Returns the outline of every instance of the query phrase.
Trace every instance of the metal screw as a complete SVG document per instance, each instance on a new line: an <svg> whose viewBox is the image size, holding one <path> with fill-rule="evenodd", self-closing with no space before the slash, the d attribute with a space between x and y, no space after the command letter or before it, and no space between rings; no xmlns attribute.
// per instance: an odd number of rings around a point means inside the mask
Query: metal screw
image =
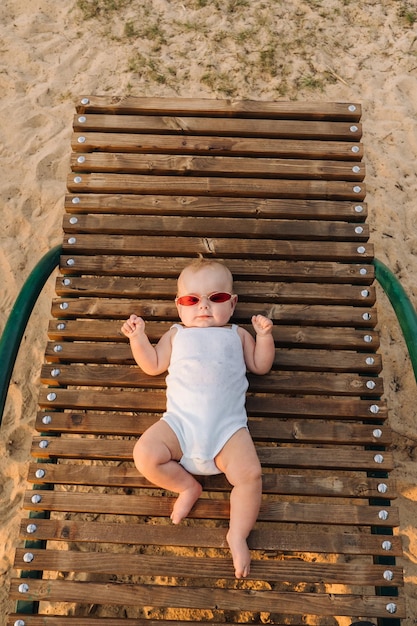
<svg viewBox="0 0 417 626"><path fill-rule="evenodd" d="M29 524L26 529L27 533L32 534L36 532L37 531L37 527L36 524Z"/></svg>
<svg viewBox="0 0 417 626"><path fill-rule="evenodd" d="M71 245L75 244L77 240L76 239L75 237L70 237L68 240L68 244L72 244Z"/></svg>
<svg viewBox="0 0 417 626"><path fill-rule="evenodd" d="M364 337L364 341L367 343L371 343L373 340L372 336L370 335L365 335Z"/></svg>
<svg viewBox="0 0 417 626"><path fill-rule="evenodd" d="M360 268L360 272L359 270L360 275L367 275L368 272L366 268Z"/></svg>
<svg viewBox="0 0 417 626"><path fill-rule="evenodd" d="M362 319L366 320L364 321L369 321L371 318L371 314L368 312L367 312L362 315Z"/></svg>
<svg viewBox="0 0 417 626"><path fill-rule="evenodd" d="M352 148L352 152L354 153L358 153L360 149L359 148L358 146L353 146Z"/></svg>
<svg viewBox="0 0 417 626"><path fill-rule="evenodd" d="M80 199L79 197L75 197L72 199L72 203L75 204L76 204L80 203Z"/></svg>
<svg viewBox="0 0 417 626"><path fill-rule="evenodd" d="M383 520L387 520L389 515L387 511L385 510L380 510L378 514L379 519Z"/></svg>
<svg viewBox="0 0 417 626"><path fill-rule="evenodd" d="M379 413L379 406L375 404L373 404L372 406L371 404L370 411L371 413L375 414Z"/></svg>
<svg viewBox="0 0 417 626"><path fill-rule="evenodd" d="M45 449L49 446L49 442L46 440L41 440L39 443L39 448L44 449Z"/></svg>
<svg viewBox="0 0 417 626"><path fill-rule="evenodd" d="M362 234L364 229L363 228L362 226L359 226L355 227L355 233L358 234Z"/></svg>
<svg viewBox="0 0 417 626"><path fill-rule="evenodd" d="M78 122L80 123L84 123L86 122L86 118L85 116L81 116L78 118Z"/></svg>
<svg viewBox="0 0 417 626"><path fill-rule="evenodd" d="M357 166L353 166L352 171L354 173L359 173L360 171L360 167L356 165Z"/></svg>
<svg viewBox="0 0 417 626"><path fill-rule="evenodd" d="M354 211L355 209L355 212L359 213L363 212L363 206L359 205L356 205Z"/></svg>
<svg viewBox="0 0 417 626"><path fill-rule="evenodd" d="M388 488L386 484L384 483L382 483L378 485L378 492L384 494L388 491Z"/></svg>
<svg viewBox="0 0 417 626"><path fill-rule="evenodd" d="M366 248L364 246L360 246L357 248L357 252L361 254L365 253L366 252Z"/></svg>
<svg viewBox="0 0 417 626"><path fill-rule="evenodd" d="M382 546L383 550L388 551L392 549L392 543L388 540L386 540L382 542Z"/></svg>
<svg viewBox="0 0 417 626"><path fill-rule="evenodd" d="M56 327L58 331L59 330L64 330L66 328L66 324L63 322L59 322Z"/></svg>
<svg viewBox="0 0 417 626"><path fill-rule="evenodd" d="M69 266L74 266L75 264L75 260L72 258L71 258L67 260L66 263Z"/></svg>
<svg viewBox="0 0 417 626"><path fill-rule="evenodd" d="M352 112L356 111L356 106L352 104L350 105L349 105L348 109L351 113Z"/></svg>
<svg viewBox="0 0 417 626"><path fill-rule="evenodd" d="M53 350L57 353L62 351L63 350L62 346L58 344L59 345L54 346Z"/></svg>
<svg viewBox="0 0 417 626"><path fill-rule="evenodd" d="M366 382L366 387L369 389L374 389L376 387L376 383L372 380L370 380Z"/></svg>
<svg viewBox="0 0 417 626"><path fill-rule="evenodd" d="M51 370L51 376L54 377L58 377L60 375L61 371L59 368L55 368Z"/></svg>
<svg viewBox="0 0 417 626"><path fill-rule="evenodd" d="M62 284L65 286L69 286L71 283L71 279L67 278L65 278L62 280Z"/></svg>
<svg viewBox="0 0 417 626"><path fill-rule="evenodd" d="M80 138L79 136L77 140L78 142L79 143L85 143L86 139L84 136L80 136Z"/></svg>
<svg viewBox="0 0 417 626"><path fill-rule="evenodd" d="M353 187L353 192L356 193L360 193L361 191L361 187L357 185Z"/></svg>
<svg viewBox="0 0 417 626"><path fill-rule="evenodd" d="M354 125L353 124L350 128L351 133L352 132L356 132L358 131L358 127Z"/></svg>
<svg viewBox="0 0 417 626"><path fill-rule="evenodd" d="M18 589L19 593L25 594L29 592L29 586L27 583L23 583L19 585Z"/></svg>
<svg viewBox="0 0 417 626"><path fill-rule="evenodd" d="M374 429L372 435L376 438L380 438L382 435L382 430L378 428L376 429Z"/></svg>
<svg viewBox="0 0 417 626"><path fill-rule="evenodd" d="M25 622L23 620L19 619L14 622L14 626L25 626Z"/></svg>
<svg viewBox="0 0 417 626"><path fill-rule="evenodd" d="M386 605L386 611L392 614L396 612L397 610L397 606L395 603L391 602Z"/></svg>
<svg viewBox="0 0 417 626"><path fill-rule="evenodd" d="M367 289L361 291L361 296L364 297L368 297L370 294L369 290L365 290Z"/></svg>
<svg viewBox="0 0 417 626"><path fill-rule="evenodd" d="M81 183L82 181L82 177L78 176L75 176L74 179L73 179L75 183Z"/></svg>
<svg viewBox="0 0 417 626"><path fill-rule="evenodd" d="M379 454L376 454L374 457L374 461L379 464L382 464L384 460L384 459L383 455Z"/></svg>
<svg viewBox="0 0 417 626"><path fill-rule="evenodd" d="M70 305L66 302L62 302L64 303L61 303L59 308L62 310L66 310L69 306Z"/></svg>
<svg viewBox="0 0 417 626"><path fill-rule="evenodd" d="M88 105L90 102L88 98L84 98L81 100L81 104L86 105Z"/></svg>
<svg viewBox="0 0 417 626"><path fill-rule="evenodd" d="M86 158L85 156L80 156L77 158L77 162L80 164L83 164L85 162Z"/></svg>
<svg viewBox="0 0 417 626"><path fill-rule="evenodd" d="M39 494L34 494L36 495L32 496L31 501L32 503L37 504L41 502L42 498Z"/></svg>
<svg viewBox="0 0 417 626"><path fill-rule="evenodd" d="M44 478L45 474L46 474L45 470L41 469L38 469L35 473L36 478L40 478L38 479Z"/></svg>
<svg viewBox="0 0 417 626"><path fill-rule="evenodd" d="M71 216L69 220L70 224L74 225L74 224L78 223L78 218L74 216Z"/></svg>
<svg viewBox="0 0 417 626"><path fill-rule="evenodd" d="M49 393L48 393L47 397L48 401L53 401L55 400L57 396L56 393L52 392L51 392Z"/></svg>
<svg viewBox="0 0 417 626"><path fill-rule="evenodd" d="M25 553L23 557L23 561L26 563L29 563L33 561L34 559L34 555L32 553L28 552L29 553Z"/></svg>
<svg viewBox="0 0 417 626"><path fill-rule="evenodd" d="M42 419L42 423L46 425L50 424L52 421L52 417L49 415L45 415Z"/></svg>
<svg viewBox="0 0 417 626"><path fill-rule="evenodd" d="M373 365L375 361L376 360L372 357L367 357L366 360L366 364L369 365Z"/></svg>

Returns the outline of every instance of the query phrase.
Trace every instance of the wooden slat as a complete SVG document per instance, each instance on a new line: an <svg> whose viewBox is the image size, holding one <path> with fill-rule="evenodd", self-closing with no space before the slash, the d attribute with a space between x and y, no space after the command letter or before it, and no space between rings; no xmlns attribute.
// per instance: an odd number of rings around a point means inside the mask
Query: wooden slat
<svg viewBox="0 0 417 626"><path fill-rule="evenodd" d="M67 181L67 187L69 191L76 193L136 193L140 194L193 195L230 196L275 197L344 200L363 200L366 194L364 183L337 181L313 180L297 180L296 185L292 179L237 178L207 177L186 177L120 174L95 174L69 174Z"/></svg>
<svg viewBox="0 0 417 626"><path fill-rule="evenodd" d="M280 325L272 330L277 347L319 348L318 349L332 348L336 350L359 350L364 356L365 361L368 356L375 359L377 365L380 360L380 355L372 353L379 347L378 334L373 334L372 342L366 342L364 338L369 331L349 328L322 328L303 326ZM75 320L62 319L49 321L48 336L60 344L48 344L47 351L48 361L57 360L66 360L66 350L71 356L72 341L120 342L126 343L126 338L121 332L120 321L106 320ZM148 336L152 342L157 341L171 326L172 322L157 322L149 321L146 326ZM368 322L369 327L374 326L374 320L372 317ZM245 329L250 330L250 325L242 324ZM55 351L55 345L60 345L62 349ZM365 347L369 351L369 355L364 351ZM114 342L111 349L115 348ZM109 352L107 357L111 359Z"/></svg>
<svg viewBox="0 0 417 626"><path fill-rule="evenodd" d="M88 617L56 615L29 615L25 613L11 613L7 619L7 626L16 626L16 621L20 619L25 622L25 626L172 626L172 620L165 621L161 619L153 620L146 618L130 618L124 617L120 618L112 617L102 617L96 618L92 616ZM175 620L176 626L201 626L201 622L185 621ZM221 624L210 620L211 626L221 626Z"/></svg>
<svg viewBox="0 0 417 626"><path fill-rule="evenodd" d="M319 376L309 372L289 371L270 372L269 377L248 376L251 392L282 394L331 395L366 396L379 398L383 392L383 379L374 376L366 377L350 373L331 373L321 372ZM54 376L50 373L54 368L48 365L43 370L42 382L49 385L106 387L165 389L165 375L151 376L142 373L140 369L136 367L112 365L105 366L98 365L62 365Z"/></svg>
<svg viewBox="0 0 417 626"><path fill-rule="evenodd" d="M379 479L369 479L362 476L343 474L334 479L326 475L313 475L313 469L308 476L304 474L295 475L264 473L262 490L264 494L270 494L346 498L362 498L366 499L381 497L381 488L385 490L384 497L388 500L395 498L395 485L390 481ZM155 488L133 467L129 467L112 464L108 465L65 464L43 463L37 462L30 465L28 475L28 481L38 485L76 485L142 488ZM200 477L203 488L208 491L230 491L230 485L222 474L214 477Z"/></svg>
<svg viewBox="0 0 417 626"><path fill-rule="evenodd" d="M181 116L141 115L115 115L90 113L85 115L74 115L73 130L83 133L88 131L117 133L124 132L130 133L204 135L250 137L286 138L359 141L362 135L362 127L360 123L353 124L349 122L324 122L320 121L256 119L240 118L226 118Z"/></svg>
<svg viewBox="0 0 417 626"><path fill-rule="evenodd" d="M360 306L374 306L376 298L374 286L367 286L365 290L362 286L313 283L301 283L293 284L277 282L247 284L242 285L236 284L236 293L241 294L240 301L246 300L268 302L318 304L330 304ZM79 296L105 298L119 297L144 299L151 298L158 298L174 300L176 289L175 283L165 279L150 281L127 278L110 278L102 277L86 278L68 278L57 285L57 295L70 298Z"/></svg>
<svg viewBox="0 0 417 626"><path fill-rule="evenodd" d="M207 237L215 237L219 236L236 238L242 236L252 239L268 239L273 238L342 241L367 241L369 234L368 225L333 221L286 220L251 218L216 218L148 215L145 221L142 216L132 216L127 220L121 220L120 216L98 215L92 215L88 216L80 215L76 219L68 217L64 218L64 231L74 235L91 233L96 234L148 235L179 236L200 236L201 232Z"/></svg>
<svg viewBox="0 0 417 626"><path fill-rule="evenodd" d="M87 132L85 133L74 133L71 144L74 153L85 153L97 151L116 153L155 154L176 154L187 155L194 154L214 156L230 155L236 157L261 157L324 159L360 162L363 156L363 145L358 141L353 144L348 141L293 140L264 138L211 136L179 136L115 133L102 133ZM155 193L161 193L160 189ZM73 190L68 186L69 191Z"/></svg>
<svg viewBox="0 0 417 626"><path fill-rule="evenodd" d="M199 578L209 579L234 578L234 570L230 558L211 558L171 556L169 555L155 556L143 554L125 554L90 552L81 552L31 549L33 559L27 565L23 559L28 550L17 549L15 559L15 567L29 570L56 571L65 571L133 575L140 572L142 576L159 576L180 577L188 579ZM251 572L248 579L263 580L278 582L309 582L314 583L326 576L335 584L351 584L367 586L375 586L384 583L386 587L401 586L403 583L400 568L391 566L392 580L384 581L383 575L386 570L386 565L334 563L309 563L304 561L267 559L263 560L254 559L251 564Z"/></svg>
<svg viewBox="0 0 417 626"><path fill-rule="evenodd" d="M302 158L303 154L298 158L283 159L273 158L259 158L255 159L243 157L236 158L224 156L169 155L161 154L141 154L106 152L77 155L73 154L71 158L71 167L73 172L82 175L89 173L113 173L166 175L219 176L226 177L230 176L295 179L307 180L311 179L326 180L363 181L365 174L365 166L361 163L345 161L336 161L321 159L308 160Z"/></svg>
<svg viewBox="0 0 417 626"><path fill-rule="evenodd" d="M25 613L12 613L7 618L7 626L16 626L16 622L20 619L25 622L25 626L172 626L172 620L165 621L161 619L153 620L146 618L130 618L124 617L120 618L114 617L84 617L69 615L29 615ZM176 626L201 626L201 622L185 621L175 620ZM221 623L217 623L211 620L210 622L211 626L221 626Z"/></svg>
<svg viewBox="0 0 417 626"><path fill-rule="evenodd" d="M27 539L87 542L139 545L143 544L148 545L186 547L225 548L227 528L211 528L200 525L199 527L182 525L178 526L130 523L126 521L122 524L101 522L97 520L93 522L83 521L36 519L36 530L33 529L33 519L22 520L20 531L21 537ZM320 553L355 554L388 556L397 556L401 554L401 542L399 537L385 534L375 535L365 532L361 533L341 532L340 527L336 527L336 532L314 532L310 529L299 526L296 531L287 531L270 524L265 528L252 530L248 539L251 550L277 550L285 552L301 552L310 551Z"/></svg>
<svg viewBox="0 0 417 626"><path fill-rule="evenodd" d="M262 282L269 281L272 275L278 280L290 280L294 282L325 282L370 285L374 279L374 266L366 262L348 263L317 262L260 260L255 264L248 259L229 259L227 264L237 280L245 278ZM61 257L61 264L60 269L62 273L81 274L129 276L152 278L162 277L177 278L179 268L185 267L190 260L186 258L177 258L174 265L172 259L152 256L119 256L111 255L81 256L77 254L74 264L69 267L67 263L69 256Z"/></svg>
<svg viewBox="0 0 417 626"><path fill-rule="evenodd" d="M278 402L275 396L258 397L249 395L246 404L248 412L254 416L258 415L291 416L317 418L333 417L341 419L362 419L379 421L386 419L387 411L385 403L380 400L361 400L355 397L343 397L333 398L319 397L299 397L295 403L293 398L280 397ZM166 399L164 390L151 390L141 393L125 390L116 394L110 390L103 389L99 391L73 390L56 388L52 390L41 388L39 398L39 406L48 410L70 409L132 411L164 411L166 406Z"/></svg>
<svg viewBox="0 0 417 626"><path fill-rule="evenodd" d="M121 515L142 515L169 518L175 498L165 496L161 498L144 495L137 497L126 495L114 495L107 493L90 493L84 498L77 492L61 492L35 491L26 492L24 500L24 508L33 511L55 511L112 514ZM356 525L390 527L399 525L398 509L392 506L387 508L376 506L345 504L309 504L266 500L261 506L258 521L291 522L328 525L330 519L334 525ZM229 506L228 501L202 498L195 504L188 518L205 519L229 519ZM385 520L380 517L381 510L388 514ZM34 497L41 496L41 501L34 501Z"/></svg>
<svg viewBox="0 0 417 626"><path fill-rule="evenodd" d="M345 220L363 223L367 216L367 205L363 202L358 203L345 201L295 199L241 198L215 197L172 196L129 194L68 194L65 198L65 207L68 213L78 214L102 214L143 215L159 213L165 215L223 216L272 218L305 219Z"/></svg>
<svg viewBox="0 0 417 626"><path fill-rule="evenodd" d="M304 261L308 260L368 263L372 261L374 256L374 248L370 243L318 241L294 241L263 239L261 247L259 240L215 237L174 237L106 235L96 236L85 234L80 234L70 243L64 240L63 245L63 255L92 254L95 246L96 253L100 254L155 255L155 250L160 250L163 256L185 256L190 255L194 258L199 254L212 257L233 258L245 257L265 259L271 257L275 259Z"/></svg>
<svg viewBox="0 0 417 626"><path fill-rule="evenodd" d="M298 323L302 326L335 326L361 328L370 328L369 318L373 319L376 324L376 311L372 308L334 306L330 307L315 305L308 306L280 304L263 305L259 303L246 304L241 303L235 311L234 318L235 322L248 321L253 314L264 314L270 317L276 324L289 323ZM123 299L94 299L89 298L77 299L55 299L52 304L52 313L54 317L60 318L64 315L70 319L78 318L101 319L107 318L115 320L128 318L133 312L145 318L161 319L177 321L177 314L174 304L170 302L152 301L142 301ZM368 350L379 333L373 329L368 333L364 334L364 341Z"/></svg>
<svg viewBox="0 0 417 626"><path fill-rule="evenodd" d="M322 448L310 447L306 448L270 447L257 447L257 454L262 464L268 467L283 467L311 469L329 469L353 471L389 471L393 469L392 453L388 452L380 452L365 450L357 450L353 453L351 449ZM108 440L85 439L34 437L31 452L34 457L42 459L58 457L72 459L101 459L131 461L135 440L116 439Z"/></svg>
<svg viewBox="0 0 417 626"><path fill-rule="evenodd" d="M375 617L386 617L387 613L386 605L392 602L397 606L396 616L405 617L405 606L403 600L394 596L379 597L355 594L348 596L342 594L314 593L301 592L297 593L263 590L243 590L222 589L214 587L205 589L198 587L165 587L157 585L140 585L134 584L124 585L109 582L103 583L51 580L40 581L30 580L28 592L32 600L55 602L73 602L90 604L92 597L97 604L144 606L159 606L237 610L245 610L267 612L276 612L278 607L285 607L286 614L298 614L302 613L337 616L342 615L371 615ZM22 599L19 589L20 580L11 579L11 598Z"/></svg>
<svg viewBox="0 0 417 626"><path fill-rule="evenodd" d="M80 97L76 105L77 113L97 113L153 115L151 114L166 115L172 114L177 115L213 116L251 118L321 120L344 120L359 121L361 116L361 104L353 102L341 103L328 102L274 101L232 100L193 98L144 98L132 96L122 97L97 96Z"/></svg>
<svg viewBox="0 0 417 626"><path fill-rule="evenodd" d="M293 348L289 350L277 350L274 363L275 368L282 370L325 371L336 372L352 372L372 374L377 374L382 370L381 356L376 354L329 350L298 350ZM92 343L87 346L85 343L60 343L62 350L55 352L56 343L48 343L45 353L47 362L60 363L71 362L75 363L116 364L135 364L129 344ZM44 380L51 376L49 368L45 367L41 376Z"/></svg>
<svg viewBox="0 0 417 626"><path fill-rule="evenodd" d="M323 420L263 418L249 418L249 429L253 438L260 441L276 441L278 431L280 443L294 442L303 443L317 443L326 444L338 442L347 445L377 445L384 446L391 443L391 432L387 424L377 427L373 424L365 424L350 422ZM106 434L123 436L130 435L138 436L147 428L160 418L160 414L134 414L110 413L52 412L47 413L39 411L35 426L38 431L45 433L55 433Z"/></svg>

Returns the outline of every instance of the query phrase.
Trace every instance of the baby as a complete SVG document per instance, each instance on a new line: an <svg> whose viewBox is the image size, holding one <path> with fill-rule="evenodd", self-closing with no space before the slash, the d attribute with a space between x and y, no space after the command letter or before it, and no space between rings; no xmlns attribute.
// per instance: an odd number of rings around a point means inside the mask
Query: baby
<svg viewBox="0 0 417 626"><path fill-rule="evenodd" d="M247 577L250 570L250 553L247 543L247 538L255 523L259 512L262 491L261 468L247 425L245 406L245 393L248 386L246 370L258 374L265 374L271 369L275 352L271 320L261 315L252 316L252 324L256 334L256 340L243 328L228 324L237 303L237 295L233 294L233 277L228 268L219 261L199 259L184 268L178 279L178 293L175 302L182 325L174 324L154 347L148 340L143 319L133 314L123 325L121 330L129 339L133 355L137 363L146 374L155 375L168 371L167 382L167 409L161 419L146 430L135 445L134 458L136 467L149 481L162 488L179 493L171 515L172 523L177 524L186 517L201 494L202 487L193 475L210 475L223 472L232 486L230 501L230 520L227 538L237 578Z"/></svg>

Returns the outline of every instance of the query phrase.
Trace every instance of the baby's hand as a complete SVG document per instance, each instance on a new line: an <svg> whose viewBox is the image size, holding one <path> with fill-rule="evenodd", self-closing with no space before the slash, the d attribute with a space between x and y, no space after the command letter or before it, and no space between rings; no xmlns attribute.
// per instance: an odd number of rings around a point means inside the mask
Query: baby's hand
<svg viewBox="0 0 417 626"><path fill-rule="evenodd" d="M145 323L143 319L133 314L129 318L122 326L121 329L122 333L129 338L130 338L144 334L145 328Z"/></svg>
<svg viewBox="0 0 417 626"><path fill-rule="evenodd" d="M254 315L251 320L254 329L257 335L262 335L260 336L266 335L272 332L273 323L268 317L261 315Z"/></svg>

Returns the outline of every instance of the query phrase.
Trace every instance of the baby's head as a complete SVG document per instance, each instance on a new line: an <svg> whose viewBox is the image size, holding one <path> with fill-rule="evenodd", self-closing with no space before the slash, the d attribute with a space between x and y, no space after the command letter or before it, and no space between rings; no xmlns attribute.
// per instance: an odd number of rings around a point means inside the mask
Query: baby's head
<svg viewBox="0 0 417 626"><path fill-rule="evenodd" d="M237 296L233 294L233 278L229 269L221 262L210 259L199 258L184 268L179 276L176 303L179 316L185 326L206 327L226 325L233 313L237 300ZM184 298L184 296L197 296L197 298Z"/></svg>

